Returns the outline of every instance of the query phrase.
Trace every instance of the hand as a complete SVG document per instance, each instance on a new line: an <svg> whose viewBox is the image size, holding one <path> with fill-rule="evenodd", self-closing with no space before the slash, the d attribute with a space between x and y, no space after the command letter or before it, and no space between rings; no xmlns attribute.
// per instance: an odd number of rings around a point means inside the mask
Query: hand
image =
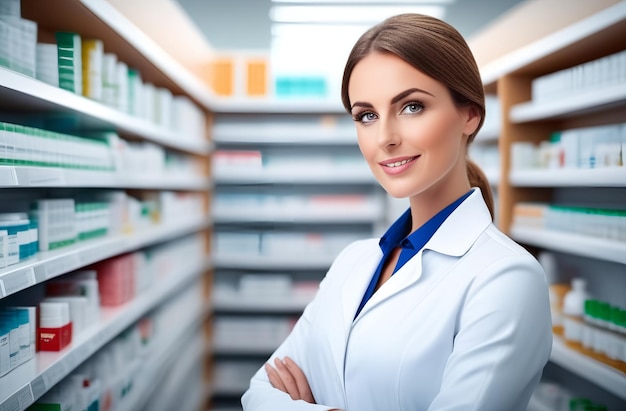
<svg viewBox="0 0 626 411"><path fill-rule="evenodd" d="M286 357L282 360L275 358L274 362L275 368L268 363L265 364L265 369L270 382L274 388L278 389L290 395L293 400L302 400L314 404L316 403L311 391L307 378L297 364L288 357Z"/></svg>

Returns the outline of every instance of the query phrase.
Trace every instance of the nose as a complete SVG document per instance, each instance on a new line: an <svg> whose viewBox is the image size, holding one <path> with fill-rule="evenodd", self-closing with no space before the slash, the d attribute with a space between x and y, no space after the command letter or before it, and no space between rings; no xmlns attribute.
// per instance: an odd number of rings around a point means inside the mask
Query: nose
<svg viewBox="0 0 626 411"><path fill-rule="evenodd" d="M383 149L388 149L397 146L400 142L400 137L398 132L397 125L396 121L392 118L388 118L386 119L379 119L378 142L379 146Z"/></svg>

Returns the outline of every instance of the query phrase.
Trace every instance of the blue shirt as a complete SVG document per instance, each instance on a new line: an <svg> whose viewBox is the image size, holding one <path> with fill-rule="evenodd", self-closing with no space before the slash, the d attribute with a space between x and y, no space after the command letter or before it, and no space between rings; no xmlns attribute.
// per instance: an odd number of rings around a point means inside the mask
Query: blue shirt
<svg viewBox="0 0 626 411"><path fill-rule="evenodd" d="M471 190L447 206L430 219L419 228L409 235L412 225L410 208L405 211L390 227L381 238L379 243L383 256L373 276L356 313L355 318L358 316L364 306L374 293L384 266L392 251L397 247L401 248L400 254L392 275L396 273L404 264L418 253L430 239L441 225L447 218L472 192Z"/></svg>

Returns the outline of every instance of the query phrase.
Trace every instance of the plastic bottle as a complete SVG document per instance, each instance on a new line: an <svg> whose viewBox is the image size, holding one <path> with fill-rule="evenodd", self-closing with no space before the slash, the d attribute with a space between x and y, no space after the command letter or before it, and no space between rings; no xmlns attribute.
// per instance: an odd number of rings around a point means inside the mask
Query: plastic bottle
<svg viewBox="0 0 626 411"><path fill-rule="evenodd" d="M563 314L564 336L566 343L571 347L582 351L582 342L584 329L585 325L583 320L584 318L584 305L586 300L590 298L586 290L586 281L581 278L574 278L572 281L572 288L565 296L563 303Z"/></svg>

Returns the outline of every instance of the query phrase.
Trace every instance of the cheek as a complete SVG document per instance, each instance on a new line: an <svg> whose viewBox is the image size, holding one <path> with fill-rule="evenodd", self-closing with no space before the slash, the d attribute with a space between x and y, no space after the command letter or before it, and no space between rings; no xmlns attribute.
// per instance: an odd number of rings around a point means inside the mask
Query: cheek
<svg viewBox="0 0 626 411"><path fill-rule="evenodd" d="M373 136L370 136L367 131L361 130L357 132L357 139L358 145L362 155L368 163L373 159L373 157L376 152L377 148Z"/></svg>
<svg viewBox="0 0 626 411"><path fill-rule="evenodd" d="M415 145L424 150L435 150L442 149L450 150L455 146L461 146L462 138L462 131L459 127L458 118L451 118L448 116L431 116L431 117L420 119L423 120L409 125L407 122L404 134L414 141Z"/></svg>

